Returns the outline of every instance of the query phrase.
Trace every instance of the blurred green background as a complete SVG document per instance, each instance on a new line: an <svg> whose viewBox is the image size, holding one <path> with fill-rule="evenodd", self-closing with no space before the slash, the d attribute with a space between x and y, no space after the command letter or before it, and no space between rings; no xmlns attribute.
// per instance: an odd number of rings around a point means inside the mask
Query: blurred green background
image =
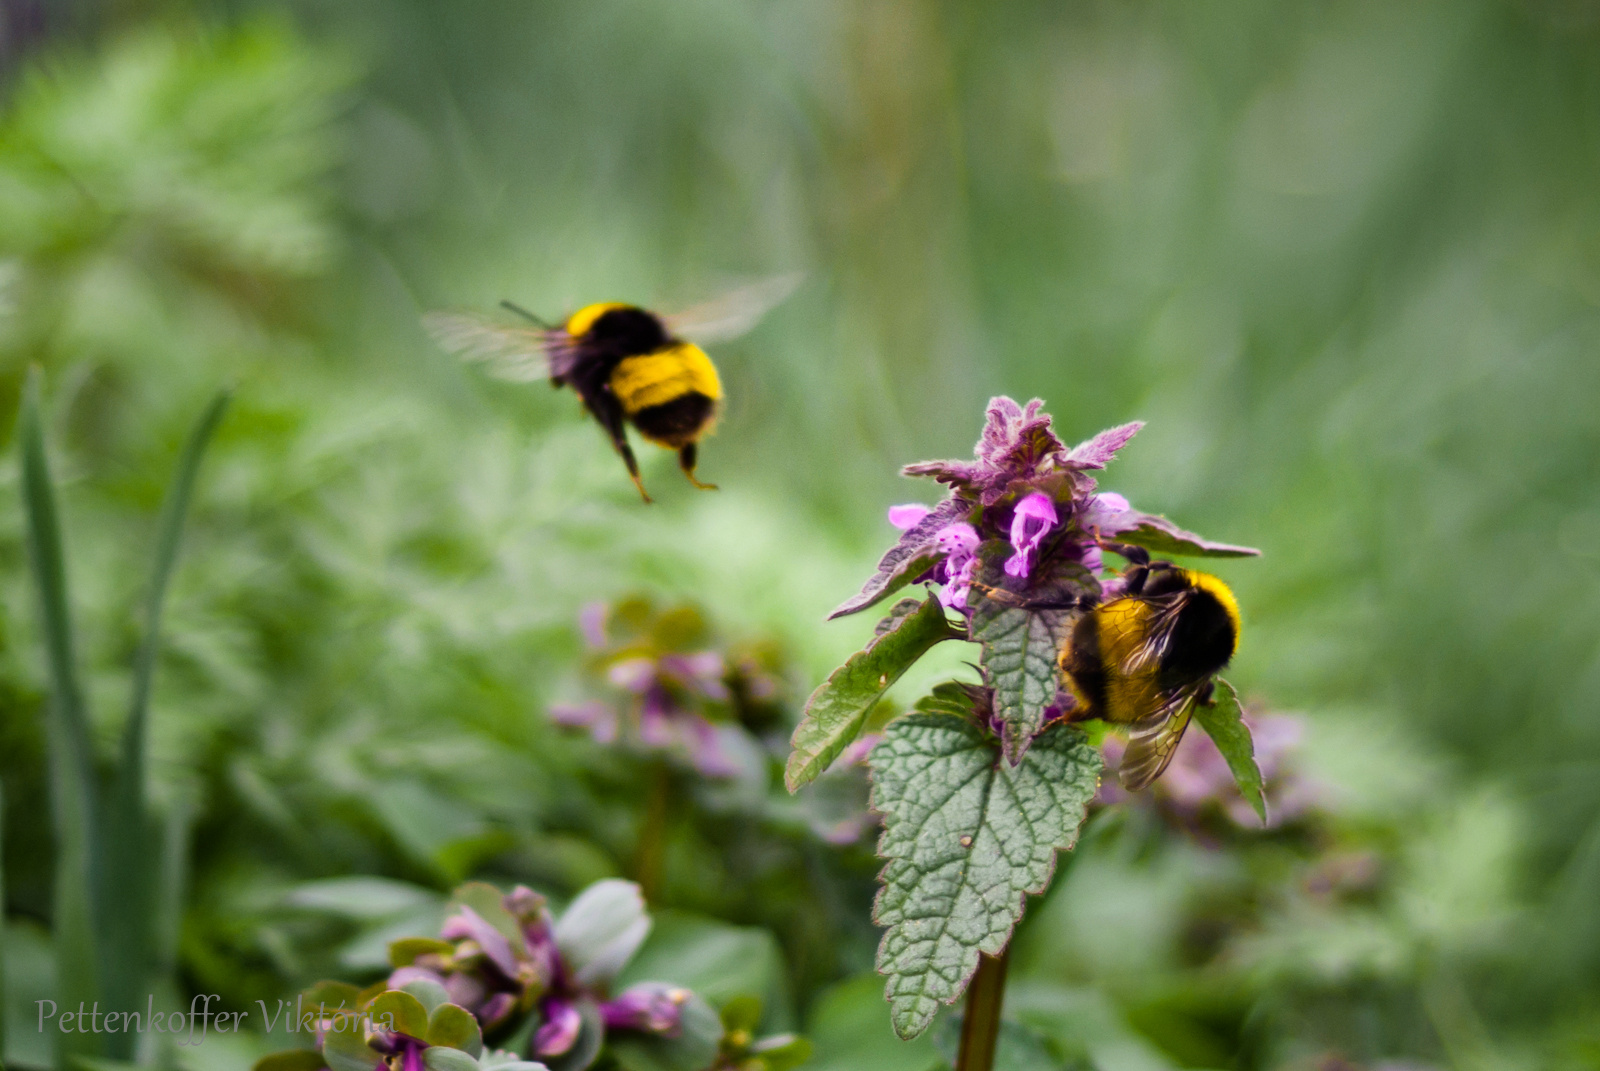
<svg viewBox="0 0 1600 1071"><path fill-rule="evenodd" d="M1023 932L1012 1009L1082 1043L1095 1068L1600 1067L1600 358L1600 5L1586 0L1266 3L548 2L6 0L0 155L0 412L8 429L26 366L43 366L82 639L107 746L115 735L160 492L189 422L221 383L237 393L202 477L157 682L152 770L162 806L187 822L190 853L177 985L245 1007L327 973L326 933L284 907L286 892L311 879L372 874L442 891L467 875L536 882L560 895L624 866L626 787L573 787L574 743L543 720L579 652L577 608L634 591L699 602L727 637L774 636L792 660L791 706L869 635L871 620L822 624L891 540L885 507L934 495L897 477L901 463L969 453L990 394L1043 398L1069 442L1134 417L1150 422L1101 483L1212 538L1262 546L1264 558L1219 566L1243 603L1247 630L1232 677L1248 696L1306 717L1304 759L1334 817L1290 845L1267 838L1235 850L1103 824ZM552 318L596 299L684 307L739 282L799 269L806 283L750 336L714 349L730 402L700 466L719 494L689 489L666 453L645 447L649 510L570 393L500 385L437 351L418 326L422 311L514 299ZM0 732L12 1064L39 1059L19 994L45 984L51 848L42 732L43 666L26 579L13 451L0 496ZM784 950L791 1018L817 1036L817 1067L927 1067L932 1049L892 1042L870 979L869 859L856 859L824 919L706 894L710 872L682 860L665 898L732 922L777 927ZM1344 849L1382 858L1377 887L1344 901L1308 893L1304 872ZM951 650L894 693L903 705L967 656ZM241 1067L249 1056L213 1047L182 1059Z"/></svg>

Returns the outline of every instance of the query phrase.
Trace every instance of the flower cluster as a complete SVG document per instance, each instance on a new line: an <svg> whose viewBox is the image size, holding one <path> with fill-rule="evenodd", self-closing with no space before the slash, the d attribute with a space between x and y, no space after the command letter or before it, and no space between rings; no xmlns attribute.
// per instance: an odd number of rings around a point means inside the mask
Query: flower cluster
<svg viewBox="0 0 1600 1071"><path fill-rule="evenodd" d="M536 1023L527 1054L546 1061L586 1051L591 1060L603 1039L616 1034L675 1040L684 1034L685 1015L712 1016L698 997L684 987L643 981L611 997L609 988L649 932L650 922L636 884L610 878L589 887L557 918L552 916L543 897L522 885L503 896L490 885L472 884L456 892L456 910L447 918L439 939L405 939L391 945L391 959L397 966L386 982L392 991L423 983L439 986L450 1001L470 1011L488 1040L511 1036L534 1014Z"/></svg>
<svg viewBox="0 0 1600 1071"><path fill-rule="evenodd" d="M733 778L752 763L756 751L750 731L782 719L772 716L779 687L769 651L754 649L726 654L706 646L707 630L699 613L688 606L659 612L645 599L629 599L609 608L600 604L587 605L580 616L580 627L589 652L588 667L592 676L603 681L616 698L552 705L550 715L557 724L588 731L598 743L626 745L645 752L668 755L708 778Z"/></svg>

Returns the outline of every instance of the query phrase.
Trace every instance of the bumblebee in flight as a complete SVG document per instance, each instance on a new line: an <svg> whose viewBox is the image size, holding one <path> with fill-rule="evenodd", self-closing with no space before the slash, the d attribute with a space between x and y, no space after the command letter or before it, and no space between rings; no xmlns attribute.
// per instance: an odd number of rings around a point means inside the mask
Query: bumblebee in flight
<svg viewBox="0 0 1600 1071"><path fill-rule="evenodd" d="M1124 593L1089 608L1076 622L1059 658L1060 668L1080 707L1074 720L1098 718L1128 728L1130 735L1119 773L1122 787L1133 792L1146 787L1166 769L1190 720L1195 704L1210 702L1215 675L1227 665L1237 649L1241 618L1235 596L1219 578L1164 562L1151 563L1142 548L1107 545L1133 563L1127 573Z"/></svg>
<svg viewBox="0 0 1600 1071"><path fill-rule="evenodd" d="M507 302L503 306L531 321L533 326L508 325L474 313L438 312L424 316L424 326L440 345L468 360L486 362L497 377L522 382L547 377L554 387L571 386L613 442L644 502L649 502L624 425L631 424L647 440L677 451L680 468L696 488L716 489L695 477L699 440L713 429L723 395L717 370L702 348L680 336L689 335L707 342L731 339L751 329L767 311L788 296L799 282L799 276L782 276L744 288L678 315L663 316L634 305L610 302L585 305L556 327Z"/></svg>

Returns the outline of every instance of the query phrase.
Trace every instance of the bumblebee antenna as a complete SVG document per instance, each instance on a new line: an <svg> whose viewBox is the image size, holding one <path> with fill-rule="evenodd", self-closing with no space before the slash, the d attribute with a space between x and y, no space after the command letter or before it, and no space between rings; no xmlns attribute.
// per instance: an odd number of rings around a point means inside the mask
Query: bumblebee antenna
<svg viewBox="0 0 1600 1071"><path fill-rule="evenodd" d="M500 305L504 308L517 314L529 320L538 326L546 330L553 330L554 326L520 306L508 300L501 300Z"/></svg>

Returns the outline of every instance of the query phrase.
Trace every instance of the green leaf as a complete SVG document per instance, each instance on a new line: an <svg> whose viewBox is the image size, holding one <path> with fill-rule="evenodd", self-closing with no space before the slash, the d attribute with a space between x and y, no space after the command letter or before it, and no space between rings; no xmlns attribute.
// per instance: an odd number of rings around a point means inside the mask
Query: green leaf
<svg viewBox="0 0 1600 1071"><path fill-rule="evenodd" d="M730 1033L743 1030L748 1033L753 1033L758 1029L762 1016L762 1002L760 998L749 994L743 994L725 1002L721 1010L721 1016L725 1031Z"/></svg>
<svg viewBox="0 0 1600 1071"><path fill-rule="evenodd" d="M448 1003L449 996L444 986L430 978L416 978L399 987L400 991L408 993L417 999L429 1016L431 1021L436 1009ZM432 1042L440 1045L448 1042Z"/></svg>
<svg viewBox="0 0 1600 1071"><path fill-rule="evenodd" d="M251 1071L321 1071L326 1065L321 1054L315 1050L290 1050L265 1056L252 1065Z"/></svg>
<svg viewBox="0 0 1600 1071"><path fill-rule="evenodd" d="M1002 742L1006 762L1016 765L1043 723L1045 711L1054 701L1059 687L1056 658L1069 633L1073 617L1069 611L1032 609L1008 605L982 597L974 608L971 629L973 639L983 645L982 664L989 684L994 688L994 709L1002 724Z"/></svg>
<svg viewBox="0 0 1600 1071"><path fill-rule="evenodd" d="M360 921L388 919L412 913L437 901L436 894L424 887L390 879L374 877L350 877L316 880L297 884L284 895L284 903L298 908L326 913Z"/></svg>
<svg viewBox="0 0 1600 1071"><path fill-rule="evenodd" d="M461 1050L476 1058L482 1051L482 1038L480 1028L475 1017L466 1009L451 1003L442 1003L433 1009L429 1017L424 1039L431 1045L448 1047Z"/></svg>
<svg viewBox="0 0 1600 1071"><path fill-rule="evenodd" d="M56 843L53 922L56 935L57 997L64 1007L99 1000L100 957L97 942L102 904L96 895L105 861L101 846L101 793L85 700L78 671L66 575L65 554L40 413L40 372L35 366L29 373L23 394L18 431L29 565L46 649L50 686L48 732L51 811ZM95 1055L102 1049L99 1036L72 1033L57 1040L59 1066L67 1066L74 1054Z"/></svg>
<svg viewBox="0 0 1600 1071"><path fill-rule="evenodd" d="M944 1065L927 1034L909 1042L898 1038L883 1014L882 981L876 974L865 973L837 984L821 993L814 1002L806 1026L806 1033L815 1049L812 1061L805 1066L808 1071L924 1071Z"/></svg>
<svg viewBox="0 0 1600 1071"><path fill-rule="evenodd" d="M811 1042L805 1038L790 1033L763 1039L752 1045L749 1051L751 1056L758 1057L765 1071L790 1071L803 1065L810 1059L813 1049Z"/></svg>
<svg viewBox="0 0 1600 1071"><path fill-rule="evenodd" d="M479 1060L479 1067L496 1071L548 1071L545 1064L527 1060L508 1052L497 1051L493 1053L487 1053Z"/></svg>
<svg viewBox="0 0 1600 1071"><path fill-rule="evenodd" d="M442 1047L430 1047L422 1053L422 1062L429 1071L479 1071L479 1063L474 1057L456 1048Z"/></svg>
<svg viewBox="0 0 1600 1071"><path fill-rule="evenodd" d="M654 1036L627 1031L618 1031L607 1036L607 1049L625 1071L702 1071L715 1060L723 1033L722 1022L716 1011L699 995L690 992L681 1008L682 1016L678 1033L673 1037Z"/></svg>
<svg viewBox="0 0 1600 1071"><path fill-rule="evenodd" d="M1219 679L1215 681L1215 691L1211 705L1195 704L1194 717L1216 745L1226 761L1241 794L1256 812L1264 825L1267 819L1267 807L1264 794L1264 781L1254 756L1253 741L1249 728L1242 722L1242 712L1235 689L1226 681Z"/></svg>
<svg viewBox="0 0 1600 1071"><path fill-rule="evenodd" d="M943 606L930 596L915 613L904 615L838 668L808 699L804 715L791 740L793 750L786 765L785 782L791 794L820 775L859 734L873 706L904 672L938 642L961 635L947 622Z"/></svg>
<svg viewBox="0 0 1600 1071"><path fill-rule="evenodd" d="M513 948L519 947L523 940L521 929L516 919L504 906L504 896L497 886L482 882L469 882L457 888L452 895L452 902L469 907L488 923L510 943Z"/></svg>
<svg viewBox="0 0 1600 1071"><path fill-rule="evenodd" d="M352 984L338 981L322 980L305 990L302 995L303 1005L306 1009L314 1008L331 1012L341 1009L355 1010L360 1006L360 990Z"/></svg>
<svg viewBox="0 0 1600 1071"><path fill-rule="evenodd" d="M788 1013L787 973L781 948L770 931L762 927L744 927L680 911L662 911L646 941L613 985L615 991L638 983L660 980L683 986L723 1007L724 1018L746 999L753 999L758 1013L766 1005L769 1027L781 1028ZM753 1031L759 1026L759 1019L748 1026Z"/></svg>
<svg viewBox="0 0 1600 1071"><path fill-rule="evenodd" d="M1128 527L1108 527L1101 530L1102 535L1120 542L1137 545L1158 553L1199 557L1228 558L1259 556L1261 552L1254 548L1211 541L1180 528L1162 516L1129 511L1125 516Z"/></svg>
<svg viewBox="0 0 1600 1071"><path fill-rule="evenodd" d="M887 928L878 952L877 970L887 976L892 1025L903 1039L918 1036L942 1004L954 1002L963 993L982 953L998 955L1023 912L1025 894L1044 892L1050 881L1057 851L1071 848L1098 783L1102 759L1078 730L1060 722L1040 733L1017 766L1004 765L988 734L965 719L937 714L913 714L892 722L871 758L873 780L872 805L886 820L878 851L887 861L875 907L875 921Z"/></svg>
<svg viewBox="0 0 1600 1071"><path fill-rule="evenodd" d="M412 965L421 956L429 954L442 954L447 955L453 952L454 946L450 943L435 938L419 937L408 937L390 942L388 946L389 963L396 968Z"/></svg>
<svg viewBox="0 0 1600 1071"><path fill-rule="evenodd" d="M973 717L980 700L988 701L990 690L959 682L945 682L935 686L929 695L923 697L914 704L914 709L920 712L945 714L966 718Z"/></svg>
<svg viewBox="0 0 1600 1071"><path fill-rule="evenodd" d="M429 1016L421 1002L411 994L398 990L388 990L378 995L372 1002L367 1011L374 1025L387 1030L397 1031L419 1039L426 1039L429 1027Z"/></svg>
<svg viewBox="0 0 1600 1071"><path fill-rule="evenodd" d="M651 926L639 885L620 879L604 879L586 888L564 911L553 927L553 938L576 982L584 986L611 982L634 955L649 933Z"/></svg>
<svg viewBox="0 0 1600 1071"><path fill-rule="evenodd" d="M323 1055L330 1071L374 1071L379 1056L366 1042L362 1016L347 1014L344 1018L345 1029L327 1031L323 1044Z"/></svg>

